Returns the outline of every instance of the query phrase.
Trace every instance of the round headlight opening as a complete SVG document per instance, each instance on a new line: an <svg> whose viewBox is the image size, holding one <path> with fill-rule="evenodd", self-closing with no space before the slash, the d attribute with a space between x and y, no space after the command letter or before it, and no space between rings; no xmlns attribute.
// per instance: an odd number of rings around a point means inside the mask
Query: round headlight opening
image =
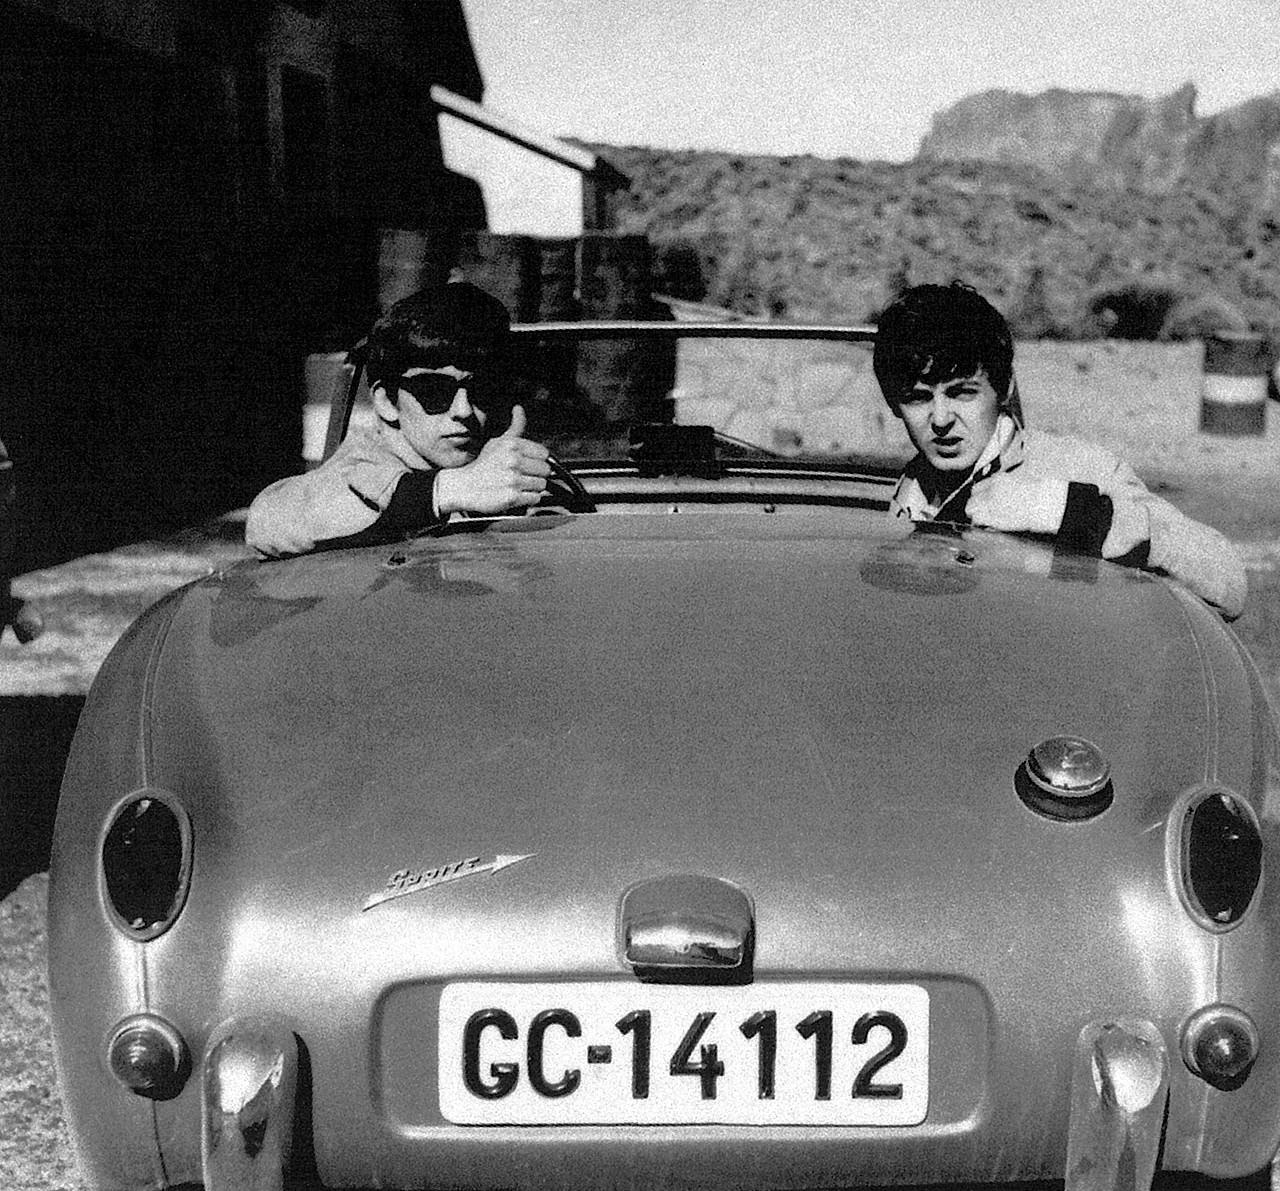
<svg viewBox="0 0 1280 1191"><path fill-rule="evenodd" d="M1211 924L1218 927L1232 926L1240 920L1251 904L1262 876L1262 841L1256 822L1248 805L1241 799L1224 791L1212 791L1195 801L1189 808L1183 823L1182 855L1185 884L1191 905Z"/></svg>
<svg viewBox="0 0 1280 1191"><path fill-rule="evenodd" d="M185 902L190 868L190 829L185 814L168 798L143 790L122 802L113 814L103 839L101 858L106 897L119 925L134 937L143 940L156 937L171 925Z"/></svg>

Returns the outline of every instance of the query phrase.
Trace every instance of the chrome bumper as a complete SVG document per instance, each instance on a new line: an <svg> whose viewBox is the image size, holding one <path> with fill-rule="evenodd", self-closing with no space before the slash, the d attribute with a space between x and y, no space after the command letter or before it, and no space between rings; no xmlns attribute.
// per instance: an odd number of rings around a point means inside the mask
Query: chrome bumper
<svg viewBox="0 0 1280 1191"><path fill-rule="evenodd" d="M1168 1095L1169 1063L1163 1039L1154 1025L1134 1018L1087 1024L1078 1040L1073 1066L1065 1184L1064 1191L1149 1191L1153 1180Z"/></svg>
<svg viewBox="0 0 1280 1191"><path fill-rule="evenodd" d="M293 1133L298 1057L296 1040L292 1032L266 1022L251 1019L224 1024L211 1038L201 1065L202 1125L202 1168L205 1191L281 1191Z"/></svg>

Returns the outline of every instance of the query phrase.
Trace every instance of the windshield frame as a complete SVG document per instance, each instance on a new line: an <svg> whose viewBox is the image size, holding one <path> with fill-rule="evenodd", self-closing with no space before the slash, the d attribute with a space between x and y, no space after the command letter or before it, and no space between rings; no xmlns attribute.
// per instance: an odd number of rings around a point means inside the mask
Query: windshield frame
<svg viewBox="0 0 1280 1191"><path fill-rule="evenodd" d="M739 320L616 319L612 320L566 320L512 323L510 330L516 350L535 342L550 344L614 341L679 341L685 339L833 342L873 346L877 329L870 325ZM361 341L347 355L346 364L351 373L347 384L338 386L332 397L322 459L330 457L348 431L364 371L365 341ZM784 460L788 457L714 431L718 455L722 447L726 456L749 456L757 463L770 459ZM824 470L821 462L811 458L797 461L809 469ZM842 462L863 466L865 460L847 457ZM839 470L839 461L837 456L830 461ZM577 462L577 456L565 455Z"/></svg>

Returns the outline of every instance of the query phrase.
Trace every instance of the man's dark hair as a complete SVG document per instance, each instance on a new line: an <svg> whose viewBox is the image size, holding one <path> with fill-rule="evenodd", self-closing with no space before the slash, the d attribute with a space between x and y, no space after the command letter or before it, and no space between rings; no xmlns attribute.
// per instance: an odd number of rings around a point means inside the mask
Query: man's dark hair
<svg viewBox="0 0 1280 1191"><path fill-rule="evenodd" d="M395 303L375 323L369 335L366 366L370 388L382 384L394 401L398 379L410 368L436 368L451 365L465 371L494 373L502 370L506 361L511 318L501 300L466 281L452 281L428 286Z"/></svg>
<svg viewBox="0 0 1280 1191"><path fill-rule="evenodd" d="M972 287L956 281L949 285L924 284L908 289L885 310L878 322L873 354L873 370L886 401L895 408L918 380L934 384L984 371L1002 402L1008 400L1014 348L1008 325L998 311Z"/></svg>

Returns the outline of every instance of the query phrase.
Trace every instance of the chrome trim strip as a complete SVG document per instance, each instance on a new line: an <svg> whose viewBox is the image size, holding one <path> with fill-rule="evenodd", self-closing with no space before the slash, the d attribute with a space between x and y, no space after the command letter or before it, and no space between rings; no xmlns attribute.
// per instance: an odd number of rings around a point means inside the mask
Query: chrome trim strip
<svg viewBox="0 0 1280 1191"><path fill-rule="evenodd" d="M671 340L683 338L709 338L798 339L874 343L876 330L873 326L766 322L622 320L585 320L580 322L566 321L538 323L518 323L511 326L512 335L520 338L563 339L582 341L623 337Z"/></svg>

